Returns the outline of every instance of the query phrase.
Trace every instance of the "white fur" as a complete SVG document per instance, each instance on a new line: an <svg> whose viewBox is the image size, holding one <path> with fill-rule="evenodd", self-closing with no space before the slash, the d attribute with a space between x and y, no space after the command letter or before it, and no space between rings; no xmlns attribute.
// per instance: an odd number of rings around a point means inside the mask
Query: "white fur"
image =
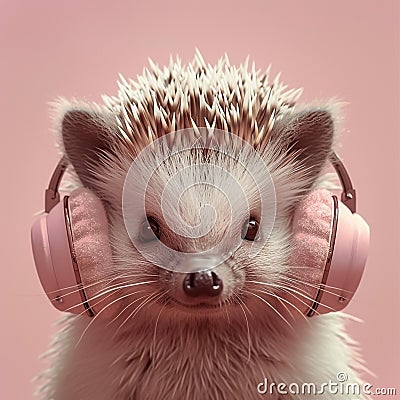
<svg viewBox="0 0 400 400"><path fill-rule="evenodd" d="M154 338L152 331L141 331L141 326L133 328L122 342L113 341L107 328L101 323L94 324L86 333L84 340L79 342L82 333L90 321L86 318L72 318L66 332L60 334L54 345L57 355L57 361L47 377L51 381L44 398L62 400L77 399L84 400L139 399L191 399L195 400L212 399L258 399L267 397L257 393L257 385L266 377L269 382L299 383L312 382L318 385L335 379L338 372L345 372L349 377L348 382L360 382L355 372L359 365L352 344L343 329L344 316L340 314L318 317L296 325L295 331L281 335L268 329L251 331L250 348L243 323L241 328L227 323L214 329L213 325L204 323L201 327L185 326L158 329ZM323 399L346 399L349 397L324 393ZM152 357L152 366L146 369L150 353ZM299 396L303 399L322 398L317 396ZM298 397L289 395L281 398L294 399Z"/></svg>

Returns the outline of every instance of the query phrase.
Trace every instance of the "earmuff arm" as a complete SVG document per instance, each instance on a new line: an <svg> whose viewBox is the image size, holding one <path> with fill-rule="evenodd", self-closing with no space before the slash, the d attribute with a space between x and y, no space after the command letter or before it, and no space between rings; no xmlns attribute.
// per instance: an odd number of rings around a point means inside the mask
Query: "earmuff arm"
<svg viewBox="0 0 400 400"><path fill-rule="evenodd" d="M66 156L63 156L57 165L53 173L48 187L45 192L45 213L49 213L54 206L60 201L60 195L58 191L59 186L63 176L66 170L69 163Z"/></svg>
<svg viewBox="0 0 400 400"><path fill-rule="evenodd" d="M344 165L336 153L333 150L329 159L333 166L340 180L342 188L341 201L349 208L352 213L356 213L356 192L353 186L349 175ZM52 208L60 201L60 196L58 190L60 183L69 163L67 157L63 156L57 165L52 175L49 185L45 192L45 212L49 213Z"/></svg>
<svg viewBox="0 0 400 400"><path fill-rule="evenodd" d="M342 188L341 200L343 204L345 204L353 214L356 212L356 192L353 186L349 175L344 165L340 159L335 152L332 152L330 156L330 160L340 180Z"/></svg>

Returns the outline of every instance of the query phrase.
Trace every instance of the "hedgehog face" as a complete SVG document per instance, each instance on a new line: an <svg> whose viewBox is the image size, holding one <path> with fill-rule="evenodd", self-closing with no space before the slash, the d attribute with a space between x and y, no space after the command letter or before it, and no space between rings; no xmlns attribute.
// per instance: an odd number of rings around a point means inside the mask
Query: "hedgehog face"
<svg viewBox="0 0 400 400"><path fill-rule="evenodd" d="M214 324L224 324L222 315L243 325L245 309L251 313L253 322L274 323L278 316L287 313L289 301L295 311L304 308L305 298L295 294L304 283L293 279L292 267L289 263L291 240L290 222L296 202L312 188L330 153L333 141L333 119L328 109L314 108L295 111L294 106L301 91L287 90L276 79L270 84L268 74L248 70L246 65L237 68L230 65L226 57L215 66L206 65L198 53L193 63L183 67L178 60L162 70L152 63L152 73L146 70L137 82L122 80L118 97L104 97L105 106L60 102L62 146L82 184L95 192L104 202L109 219L110 241L113 252L113 265L103 270L100 279L109 279L114 301L106 305L124 325L154 323L171 325L178 321L188 323L213 318ZM238 146L224 147L224 151L196 149L168 157L148 182L144 210L136 213L134 229L128 232L124 219L123 196L126 180L133 162L149 147L153 156L162 158L180 143L179 130L190 128L195 131L218 129L245 141L253 152L242 152ZM274 222L261 219L263 198L256 186L267 187L268 178L273 182L275 207ZM169 209L188 231L172 229L159 199L172 178L171 193L179 194L176 201L170 199ZM175 252L189 254L186 258L177 260L169 253L156 263L148 254L159 255L160 244ZM240 187L242 196L237 196L222 171L228 171ZM235 161L241 156L246 168L254 169L256 184L243 173L243 166ZM263 245L256 257L248 257L253 244L264 239ZM155 140L165 136L171 138L165 148L154 148ZM202 223L207 227L204 234L190 235L190 229L202 228ZM227 245L205 255L201 252L212 249L225 240ZM144 176L149 163L143 163L136 176ZM160 268L159 262L177 266L178 272L170 268ZM199 176L206 175L210 181L198 183ZM254 163L256 154L263 162ZM175 179L176 171L183 172Z"/></svg>
<svg viewBox="0 0 400 400"><path fill-rule="evenodd" d="M153 266L159 267L160 281L170 300L188 312L205 308L221 309L222 305L233 300L243 288L248 261L253 247L262 245L268 236L275 215L268 211L276 211L269 203L275 204L275 191L266 165L251 146L240 146L236 143L226 141L215 146L216 131L213 131L214 145L206 147L198 145L199 139L195 139L198 146L183 146L173 143L168 147L152 145L150 153L141 160L142 152L137 158L125 181L123 199L124 217L130 240L139 254ZM137 207L142 196L144 200L143 208ZM181 142L186 132L179 131ZM191 139L188 144L193 144Z"/></svg>

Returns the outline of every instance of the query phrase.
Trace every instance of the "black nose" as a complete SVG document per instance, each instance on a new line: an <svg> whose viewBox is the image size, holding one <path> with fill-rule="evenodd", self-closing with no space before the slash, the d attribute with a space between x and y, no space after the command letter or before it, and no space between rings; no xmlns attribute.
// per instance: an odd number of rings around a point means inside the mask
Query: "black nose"
<svg viewBox="0 0 400 400"><path fill-rule="evenodd" d="M215 272L207 271L201 272L191 273L186 276L183 283L183 290L188 296L195 297L203 296L204 297L216 296L220 295L223 289L223 283L222 281Z"/></svg>

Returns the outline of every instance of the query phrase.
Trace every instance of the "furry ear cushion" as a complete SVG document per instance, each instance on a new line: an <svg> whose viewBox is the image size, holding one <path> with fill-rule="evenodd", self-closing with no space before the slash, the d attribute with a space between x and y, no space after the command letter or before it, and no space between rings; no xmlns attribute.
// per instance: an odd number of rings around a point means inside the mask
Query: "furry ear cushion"
<svg viewBox="0 0 400 400"><path fill-rule="evenodd" d="M333 212L333 207L332 194L328 191L324 189L319 189L313 191L309 194L298 204L293 218L292 227L293 238L290 262L291 273L297 293L295 300L296 306L305 313L309 310L317 294L319 285L322 279L323 274L329 250ZM293 298L289 300L293 302Z"/></svg>
<svg viewBox="0 0 400 400"><path fill-rule="evenodd" d="M84 188L80 188L71 193L69 203L73 241L75 254L82 281L88 301L92 309L98 314L101 310L101 315L105 317L109 316L112 311L110 307L105 308L112 300L109 299L113 296L98 296L106 287L107 281L104 280L111 265L111 248L109 242L108 222L106 212L101 201L91 190Z"/></svg>

